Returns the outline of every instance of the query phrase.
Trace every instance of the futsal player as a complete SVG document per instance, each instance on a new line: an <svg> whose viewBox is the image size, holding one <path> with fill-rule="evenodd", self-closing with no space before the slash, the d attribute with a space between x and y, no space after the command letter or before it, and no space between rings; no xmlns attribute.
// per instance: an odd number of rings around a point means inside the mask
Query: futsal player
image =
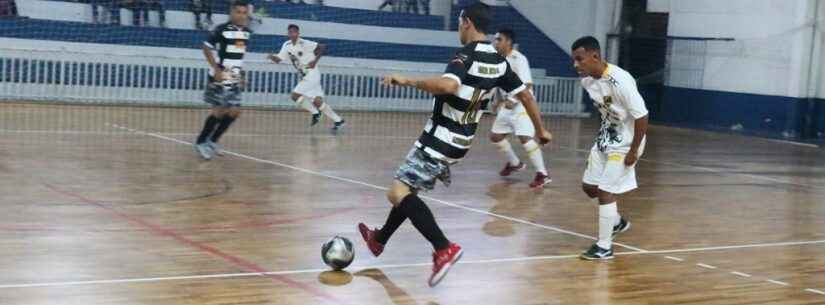
<svg viewBox="0 0 825 305"><path fill-rule="evenodd" d="M333 130L338 130L345 125L345 120L340 117L328 104L324 102L324 91L321 84L321 73L317 67L318 62L324 54L326 49L326 45L304 39L300 37L300 28L294 24L288 25L288 35L289 39L283 43L279 53L269 55L269 59L275 63L279 63L288 59L298 72L300 79L299 83L293 90L291 97L298 107L305 109L312 114L311 122L311 126L316 125L319 121L322 113L332 120L334 124Z"/></svg>
<svg viewBox="0 0 825 305"><path fill-rule="evenodd" d="M383 252L384 246L395 231L407 219L434 247L432 274L428 282L431 287L437 285L456 261L462 256L463 250L459 245L448 240L437 224L431 211L418 195L419 191L430 191L439 180L447 187L450 183L450 166L462 160L470 148L482 114L483 98L497 86L522 102L534 125L537 138L543 143L549 142L550 134L543 127L536 102L507 62L486 39L487 28L491 21L488 5L477 3L462 11L459 18L459 37L463 45L449 62L445 73L438 77L415 79L397 75L386 76L383 80L385 85L413 87L435 95L433 113L423 132L396 173L387 195L392 207L384 225L381 229L370 230L365 224L359 223L358 228L372 253L377 256Z"/></svg>
<svg viewBox="0 0 825 305"><path fill-rule="evenodd" d="M579 39L571 46L575 69L583 78L581 82L601 115L601 125L594 145L591 150L583 177L582 190L591 198L599 198L598 241L580 257L587 260L604 260L613 258L612 241L615 235L627 231L631 224L618 214L617 201L618 196L637 188L635 167L644 150L648 123L648 113L643 99L638 91L635 80L631 74L617 66L605 62L601 56L600 44L596 38L588 36Z"/></svg>
<svg viewBox="0 0 825 305"><path fill-rule="evenodd" d="M491 130L490 139L495 146L504 154L507 162L499 174L503 177L509 176L514 172L525 169L526 165L517 156L507 138L511 134L517 137L527 153L530 162L536 171L535 179L530 183L530 187L535 188L543 187L552 181L545 166L541 147L534 139L534 128L524 108L515 97L509 96L498 88L493 96L494 105L490 108L496 110L497 114ZM495 37L496 47L499 54L506 58L513 70L526 85L528 93L532 94L533 81L528 60L522 53L514 49L515 33L509 28L499 29Z"/></svg>
<svg viewBox="0 0 825 305"><path fill-rule="evenodd" d="M242 70L243 60L252 31L247 27L249 9L245 1L236 1L230 7L230 21L216 26L208 38L204 43L203 52L210 67L209 74L209 79L204 96L204 101L212 105L211 113L207 118L203 128L196 141L195 148L203 159L210 160L215 155L222 155L218 141L240 114L241 88L243 84L243 77ZM213 54L213 51L217 51L217 60Z"/></svg>

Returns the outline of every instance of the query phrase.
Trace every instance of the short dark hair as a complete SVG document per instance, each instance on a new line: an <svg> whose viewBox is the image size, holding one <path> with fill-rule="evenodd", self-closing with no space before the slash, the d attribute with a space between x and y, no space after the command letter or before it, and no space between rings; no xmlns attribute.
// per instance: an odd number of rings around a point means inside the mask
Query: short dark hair
<svg viewBox="0 0 825 305"><path fill-rule="evenodd" d="M507 37L509 39L514 43L516 42L516 35L514 31L510 28L509 27L499 28L498 33L500 34Z"/></svg>
<svg viewBox="0 0 825 305"><path fill-rule="evenodd" d="M578 39L572 44L571 50L575 50L579 48L583 48L588 51L600 51L600 46L599 42L595 37L591 36L586 36Z"/></svg>
<svg viewBox="0 0 825 305"><path fill-rule="evenodd" d="M248 6L249 3L247 1L241 0L236 0L231 3L230 8L235 8L233 7L241 6L245 7Z"/></svg>
<svg viewBox="0 0 825 305"><path fill-rule="evenodd" d="M298 25L294 24L289 24L287 29L290 30L294 28L295 30L300 31L300 29Z"/></svg>
<svg viewBox="0 0 825 305"><path fill-rule="evenodd" d="M488 28L491 22L492 18L489 6L481 2L477 2L464 8L461 13L460 17L469 19L473 24L478 31L483 33L487 33Z"/></svg>

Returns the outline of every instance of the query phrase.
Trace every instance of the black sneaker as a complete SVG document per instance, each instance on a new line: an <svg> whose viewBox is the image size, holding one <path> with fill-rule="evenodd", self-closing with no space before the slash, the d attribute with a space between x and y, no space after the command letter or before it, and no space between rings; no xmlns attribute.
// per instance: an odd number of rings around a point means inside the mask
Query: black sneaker
<svg viewBox="0 0 825 305"><path fill-rule="evenodd" d="M346 125L346 121L345 120L341 120L341 121L335 123L333 128L332 126L332 130L334 131L338 131L339 130Z"/></svg>
<svg viewBox="0 0 825 305"><path fill-rule="evenodd" d="M321 118L321 115L323 115L319 112L320 113L312 114L311 125L309 126L314 126L318 124Z"/></svg>
<svg viewBox="0 0 825 305"><path fill-rule="evenodd" d="M623 233L629 230L631 226L630 222L623 218L620 218L620 223L613 227L613 236L615 236L621 233Z"/></svg>
<svg viewBox="0 0 825 305"><path fill-rule="evenodd" d="M612 249L604 249L600 247L595 243L589 250L581 254L579 258L586 260L607 260L615 258Z"/></svg>

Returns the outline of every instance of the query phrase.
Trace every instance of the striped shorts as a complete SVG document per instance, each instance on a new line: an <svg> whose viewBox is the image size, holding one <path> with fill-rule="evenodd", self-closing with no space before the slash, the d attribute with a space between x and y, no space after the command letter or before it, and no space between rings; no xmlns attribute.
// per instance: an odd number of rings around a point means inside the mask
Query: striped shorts
<svg viewBox="0 0 825 305"><path fill-rule="evenodd" d="M241 89L239 84L225 84L210 82L207 86L204 95L204 101L216 107L221 107L226 108L233 107L237 107L241 105L241 98L242 96Z"/></svg>

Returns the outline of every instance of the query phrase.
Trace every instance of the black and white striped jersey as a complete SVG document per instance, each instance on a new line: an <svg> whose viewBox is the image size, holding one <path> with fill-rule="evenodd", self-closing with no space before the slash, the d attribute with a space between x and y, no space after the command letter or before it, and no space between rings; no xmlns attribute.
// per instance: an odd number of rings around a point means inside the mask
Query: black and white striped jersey
<svg viewBox="0 0 825 305"><path fill-rule="evenodd" d="M526 88L504 57L500 56L489 42L472 42L458 51L449 63L443 77L454 79L459 82L460 87L456 95L439 95L435 96L433 113L416 145L431 157L451 163L459 162L466 154L471 146L474 137L482 114L482 104L489 100L489 95L497 86L512 95L518 94Z"/></svg>
<svg viewBox="0 0 825 305"><path fill-rule="evenodd" d="M243 63L243 59L247 49L247 45L251 36L252 32L249 28L232 24L230 21L216 26L215 28L204 43L207 47L217 50L218 60L217 64L228 72L232 73L233 79L239 76ZM210 69L209 73L211 82L214 72Z"/></svg>

